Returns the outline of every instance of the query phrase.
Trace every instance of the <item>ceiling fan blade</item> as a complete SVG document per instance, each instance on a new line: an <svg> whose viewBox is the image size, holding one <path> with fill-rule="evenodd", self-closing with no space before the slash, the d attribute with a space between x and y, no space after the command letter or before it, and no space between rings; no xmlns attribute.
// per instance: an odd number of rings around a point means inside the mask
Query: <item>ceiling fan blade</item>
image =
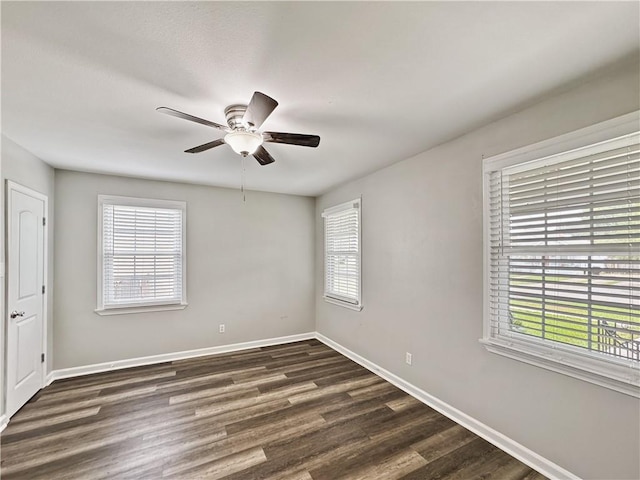
<svg viewBox="0 0 640 480"><path fill-rule="evenodd" d="M192 149L185 150L185 153L199 153L213 148L221 145L225 143L223 139L219 139L214 141L206 143L202 145L191 148Z"/></svg>
<svg viewBox="0 0 640 480"><path fill-rule="evenodd" d="M207 126L213 127L221 130L228 131L228 127L226 126L197 117L166 107L159 107L155 109L162 113L187 120Z"/></svg>
<svg viewBox="0 0 640 480"><path fill-rule="evenodd" d="M254 128L258 129L266 119L278 105L278 102L265 94L255 91L243 116L243 122Z"/></svg>
<svg viewBox="0 0 640 480"><path fill-rule="evenodd" d="M275 160L267 151L264 147L260 146L253 155L259 163L263 166L275 162Z"/></svg>
<svg viewBox="0 0 640 480"><path fill-rule="evenodd" d="M288 133L268 132L264 132L263 135L265 142L289 144L310 147L317 147L320 141L320 137L316 135L312 135Z"/></svg>

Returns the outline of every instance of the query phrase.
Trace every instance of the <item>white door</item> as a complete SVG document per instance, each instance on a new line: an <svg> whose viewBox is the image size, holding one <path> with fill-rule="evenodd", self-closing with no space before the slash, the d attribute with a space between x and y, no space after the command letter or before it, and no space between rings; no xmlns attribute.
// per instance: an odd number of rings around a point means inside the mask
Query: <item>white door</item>
<svg viewBox="0 0 640 480"><path fill-rule="evenodd" d="M36 393L44 384L43 344L44 330L43 300L45 240L44 216L47 198L43 195L9 181L7 187L7 323L7 412L10 417Z"/></svg>

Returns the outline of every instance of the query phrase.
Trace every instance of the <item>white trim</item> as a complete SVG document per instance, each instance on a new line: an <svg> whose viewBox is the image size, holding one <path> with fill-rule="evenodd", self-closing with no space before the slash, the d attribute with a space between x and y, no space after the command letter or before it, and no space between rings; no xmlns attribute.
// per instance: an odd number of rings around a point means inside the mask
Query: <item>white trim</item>
<svg viewBox="0 0 640 480"><path fill-rule="evenodd" d="M354 199L347 202L341 203L332 207L325 208L322 212L322 218L324 218L328 215L335 213L343 212L346 210L350 210L353 208L357 209L360 208L360 203L362 200L362 196Z"/></svg>
<svg viewBox="0 0 640 480"><path fill-rule="evenodd" d="M43 226L43 274L42 283L45 288L45 292L42 296L42 347L41 351L45 356L45 361L42 367L41 382L42 389L45 385L48 356L48 298L50 293L47 281L48 277L48 229L50 222L48 206L48 197L44 194L8 179L6 181L6 211L11 213L11 192L15 191L37 199L43 201L43 218L46 219ZM6 227L5 238L6 249L8 248L10 235L10 226L9 215L5 220ZM5 284L5 310L8 310L8 302L6 297L9 293ZM7 387L7 379L4 378L4 387ZM5 264L3 264L2 272L4 277ZM5 363L8 361L5 351ZM8 402L5 397L5 409ZM6 317L7 312L4 312Z"/></svg>
<svg viewBox="0 0 640 480"><path fill-rule="evenodd" d="M169 304L163 305L159 304L155 304L147 306L127 307L112 307L100 310L95 308L94 312L101 316L105 316L125 314L145 313L150 312L168 311L177 310L183 310L189 305L185 303L183 304Z"/></svg>
<svg viewBox="0 0 640 480"><path fill-rule="evenodd" d="M54 371L52 371L47 374L45 383L45 387L50 385L54 380Z"/></svg>
<svg viewBox="0 0 640 480"><path fill-rule="evenodd" d="M325 295L324 294L323 299L327 302L339 306L357 311L361 311L363 308L363 306L359 304L348 301L346 301L336 298Z"/></svg>
<svg viewBox="0 0 640 480"><path fill-rule="evenodd" d="M55 370L48 374L51 378L50 382L60 379L129 368L197 357L226 353L261 347L283 344L307 340L315 338L315 332L305 333L273 338L219 346L209 347L199 349L155 355L82 366Z"/></svg>
<svg viewBox="0 0 640 480"><path fill-rule="evenodd" d="M361 197L357 197L359 198L346 202L324 209L322 215L320 215L324 218L328 215L352 209L359 209L360 207Z"/></svg>
<svg viewBox="0 0 640 480"><path fill-rule="evenodd" d="M635 111L630 113L587 127L526 146L500 154L484 158L483 163L483 173L508 167L512 165L537 159L541 159L581 148L587 145L592 145L597 143L633 133L638 131L640 119L640 111Z"/></svg>
<svg viewBox="0 0 640 480"><path fill-rule="evenodd" d="M528 341L506 340L502 338L493 338L489 339L480 339L480 343L490 352L582 380L635 397L640 399L640 372L637 368L614 365L608 363L597 358L591 359L585 355L575 354L566 350L552 348L548 346L540 346Z"/></svg>
<svg viewBox="0 0 640 480"><path fill-rule="evenodd" d="M518 341L517 337L512 338L492 331L490 306L491 262L491 231L489 214L490 206L490 173L507 169L514 170L532 162L553 163L584 155L593 149L597 151L601 143L612 143L621 146L636 142L640 124L640 111L635 111L588 127L501 154L483 159L482 166L483 196L483 337L479 340L489 352L500 355L598 385L635 397L640 398L640 372L636 363L632 361L627 362L615 360L608 361L604 356L593 357L587 352L578 351L573 347L555 343L544 344L533 339Z"/></svg>
<svg viewBox="0 0 640 480"><path fill-rule="evenodd" d="M590 142L582 146L543 157L537 157L528 161L519 161L511 156L512 165L499 168L496 170L501 170L510 175L528 171L532 168L548 167L559 163L576 159L581 159L590 155L601 153L603 149L610 150L618 149L632 146L638 143L638 133L637 130L635 132L620 136L616 136L613 131L609 139L594 143ZM640 129L640 125L636 125L636 129ZM582 137L580 141L588 141ZM486 160L491 163L494 160ZM549 146L550 150L553 147Z"/></svg>
<svg viewBox="0 0 640 480"><path fill-rule="evenodd" d="M0 262L0 351L0 432L6 427L7 389L7 375L5 366L7 359L5 338L8 330L5 316L7 295L5 280L5 262ZM0 181L0 194L4 194L2 185ZM0 221L7 222L4 217ZM0 254L4 258L3 250ZM6 236L5 238L5 247L6 245Z"/></svg>
<svg viewBox="0 0 640 480"><path fill-rule="evenodd" d="M361 311L363 307L362 304L362 198L361 196L353 200L346 202L324 209L322 214L324 233L324 254L323 261L324 265L323 280L323 297L326 302L356 311ZM358 295L356 299L345 297L341 299L339 295L327 292L327 249L326 218L330 215L349 210L356 209L358 218L358 250L357 254L358 262Z"/></svg>
<svg viewBox="0 0 640 480"><path fill-rule="evenodd" d="M174 200L156 199L136 197L120 196L102 194L98 194L98 199L99 203L117 204L123 206L130 206L154 208L179 209L186 209L186 201Z"/></svg>
<svg viewBox="0 0 640 480"><path fill-rule="evenodd" d="M562 479L579 480L579 477L481 422L408 382L323 335L316 331L316 338L328 346L349 358L407 393L427 405L496 446L510 455L551 479Z"/></svg>
<svg viewBox="0 0 640 480"><path fill-rule="evenodd" d="M6 179L8 190L13 190L33 197L41 200L46 203L48 201L48 197L44 194L25 186L11 180Z"/></svg>
<svg viewBox="0 0 640 480"><path fill-rule="evenodd" d="M94 311L100 315L110 315L140 313L167 310L173 310L184 309L187 305L187 251L186 240L187 218L187 202L183 201L145 198L132 197L98 194L97 209L98 209L97 218L97 307ZM174 209L182 211L182 290L180 303L171 305L174 308L169 308L161 303L153 303L138 305L104 305L103 290L104 259L103 250L103 216L105 203L114 205L135 206L141 207Z"/></svg>

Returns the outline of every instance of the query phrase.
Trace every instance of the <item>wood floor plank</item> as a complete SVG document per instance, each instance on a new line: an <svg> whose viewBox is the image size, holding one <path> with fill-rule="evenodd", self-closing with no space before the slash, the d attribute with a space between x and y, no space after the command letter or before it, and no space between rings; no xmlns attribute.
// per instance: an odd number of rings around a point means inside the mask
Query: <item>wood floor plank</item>
<svg viewBox="0 0 640 480"><path fill-rule="evenodd" d="M443 423L454 424L451 420L447 419L439 414L434 410L424 405L418 405L412 408L404 410L400 412L393 412L390 416L378 422L367 425L364 429L369 435L372 440L381 440L392 437L399 433L419 428L424 431L424 425L438 421Z"/></svg>
<svg viewBox="0 0 640 480"><path fill-rule="evenodd" d="M170 397L169 402L171 404L177 404L201 398L211 398L216 397L221 398L227 396L226 394L231 394L243 391L252 391L259 392L254 383L259 383L259 381L251 382L247 382L240 384L235 383L230 379L221 379L212 386L203 388L202 386L184 393L177 394Z"/></svg>
<svg viewBox="0 0 640 480"><path fill-rule="evenodd" d="M312 340L180 360L56 381L42 390L15 415L0 437L0 474L3 480L61 480L142 479L308 480L469 479L542 480L542 475L320 342Z"/></svg>
<svg viewBox="0 0 640 480"><path fill-rule="evenodd" d="M271 410L262 414L243 419L235 422L226 423L225 427L228 434L231 435L247 430L258 428L267 425L273 424L283 420L293 419L298 416L314 414L322 415L328 411L336 408L340 408L350 403L350 400L346 394L342 393L334 394L334 395L303 404L293 404L289 403L283 408Z"/></svg>
<svg viewBox="0 0 640 480"><path fill-rule="evenodd" d="M473 433L458 425L454 425L410 446L419 453L429 462L437 459L453 451L477 438Z"/></svg>
<svg viewBox="0 0 640 480"><path fill-rule="evenodd" d="M268 462L259 468L245 470L229 477L228 480L242 480L248 478L275 478L285 477L306 470L315 465L321 464L347 452L358 446L363 446L368 443L368 438L362 431L343 424L325 424L311 430L296 432L292 435L283 435L269 439L263 443Z"/></svg>
<svg viewBox="0 0 640 480"><path fill-rule="evenodd" d="M223 457L232 452L245 450L249 448L261 447L262 443L267 443L283 437L298 436L317 429L326 422L320 417L316 415L297 418L293 421L287 420L274 425L270 425L243 432L200 448L191 449L186 455L170 459L165 462L166 466L164 474L173 475L195 470L206 464Z"/></svg>
<svg viewBox="0 0 640 480"><path fill-rule="evenodd" d="M250 449L233 453L191 469L184 471L173 473L169 470L163 472L163 477L168 478L205 478L213 480L226 477L238 471L244 470L250 467L264 462L267 460L261 447L255 447Z"/></svg>
<svg viewBox="0 0 640 480"><path fill-rule="evenodd" d="M2 480L23 480L27 478L30 480L73 479L88 478L89 473L97 472L106 465L112 463L108 460L117 458L119 462L122 461L121 453L124 449L135 450L137 440L133 440L129 442L123 442L118 444L108 445L79 453L70 454L56 460L52 460L42 464L25 468L21 468L11 471L3 467L2 472Z"/></svg>
<svg viewBox="0 0 640 480"><path fill-rule="evenodd" d="M291 403L300 403L308 401L337 393L346 392L357 389L362 386L367 386L382 382L383 380L375 376L369 376L353 380L344 381L321 388L318 388L314 381L313 383L316 388L301 392L288 397Z"/></svg>
<svg viewBox="0 0 640 480"><path fill-rule="evenodd" d="M498 480L502 479L509 480L523 480L532 473L530 468L526 465L518 461L511 457L509 457L508 461L503 465L492 470L489 474L485 475L485 479L493 479ZM541 479L545 478L537 472L533 472Z"/></svg>
<svg viewBox="0 0 640 480"><path fill-rule="evenodd" d="M230 411L216 415L206 416L200 416L195 424L204 426L213 425L211 426L227 425L242 420L247 420L264 413L285 408L291 405L286 399L276 399L271 401L262 403L239 410ZM161 429L157 429L143 436L144 441L174 433L181 435L186 435L194 429L194 423L193 418L187 418L183 421L174 423Z"/></svg>
<svg viewBox="0 0 640 480"><path fill-rule="evenodd" d="M376 479L395 480L401 478L407 474L416 470L426 464L425 459L416 452L408 450L403 450L381 462L364 466L358 470L345 477L345 480L359 480Z"/></svg>
<svg viewBox="0 0 640 480"><path fill-rule="evenodd" d="M157 364L116 370L77 377L65 379L57 380L47 387L47 391L41 396L47 396L52 393L69 390L74 390L79 387L101 385L117 381L131 381L142 376L151 375L169 371L173 372L176 369L166 362Z"/></svg>
<svg viewBox="0 0 640 480"><path fill-rule="evenodd" d="M420 403L420 401L410 396L406 395L402 395L402 396L396 399L390 401L386 403L391 409L397 412L401 411L407 408L410 408Z"/></svg>
<svg viewBox="0 0 640 480"><path fill-rule="evenodd" d="M464 467L461 468L442 478L448 480L466 480L474 477L478 477L484 479L491 478L496 471L502 471L501 476L492 477L505 480L513 480L513 471L509 469L504 469L512 463L520 463L502 451L494 449L485 455L478 458Z"/></svg>
<svg viewBox="0 0 640 480"><path fill-rule="evenodd" d="M495 448L491 444L480 438L475 438L474 440L458 448L449 454L442 456L409 474L403 477L404 480L433 479L439 479L449 477L455 475L457 471L461 470L477 462L491 453Z"/></svg>
<svg viewBox="0 0 640 480"><path fill-rule="evenodd" d="M186 412L167 418L161 410L137 412L133 415L126 415L121 418L110 418L102 420L90 421L84 419L66 424L52 432L49 427L41 428L42 435L28 438L15 440L11 437L12 442L4 443L4 431L1 451L3 468L10 466L28 463L39 465L48 461L77 453L139 437L164 425L170 425L194 417L193 412Z"/></svg>
<svg viewBox="0 0 640 480"><path fill-rule="evenodd" d="M313 480L309 472L305 470L300 470L302 471L298 471L290 473L282 474L278 476L278 480ZM265 476L265 480L269 479Z"/></svg>
<svg viewBox="0 0 640 480"><path fill-rule="evenodd" d="M96 415L100 411L100 407L88 408L76 409L70 412L46 417L39 417L30 421L23 421L11 425L11 429L7 434L15 434L31 430L39 429L47 426L63 424L67 422L81 418L84 418Z"/></svg>
<svg viewBox="0 0 640 480"><path fill-rule="evenodd" d="M302 458L296 458L292 456L270 460L268 464L270 471L265 473L264 479L277 480L298 474L306 473L311 477L310 472L326 464L330 464L333 460L345 457L362 450L370 441L366 438L359 440L353 440L348 443L339 445L322 452L315 452L313 455L309 455ZM240 478L235 480L241 480Z"/></svg>
<svg viewBox="0 0 640 480"><path fill-rule="evenodd" d="M317 386L312 382L305 382L303 383L294 385L285 389L281 389L277 391L273 391L262 395L246 399L237 400L229 402L217 402L209 406L196 409L196 416L216 415L234 410L241 409L259 404L265 401L286 398L291 402L292 396L310 391L317 390Z"/></svg>
<svg viewBox="0 0 640 480"><path fill-rule="evenodd" d="M343 421L363 416L375 411L389 413L389 409L384 401L404 394L398 391L393 391L376 399L354 400L348 393L340 394L347 396L350 400L346 406L340 405L333 405L322 415L329 424L337 421Z"/></svg>
<svg viewBox="0 0 640 480"><path fill-rule="evenodd" d="M48 393L38 399L38 405L46 404L50 401L60 399L73 399L82 393L99 391L106 392L111 388L120 387L125 387L124 390L136 384L143 384L155 382L160 379L175 377L176 371L162 371L158 373L142 373L136 376L118 380L94 383L89 384L83 387L79 387L62 390L55 392Z"/></svg>
<svg viewBox="0 0 640 480"><path fill-rule="evenodd" d="M442 425L449 425L450 420L443 417L430 417L429 422L415 428L408 424L407 428L401 429L396 428L392 433L379 432L377 440L370 440L363 448L356 451L347 456L335 459L331 463L327 463L309 471L315 480L329 480L349 475L360 470L363 465L370 465L382 462L401 451L409 450L411 445L442 429ZM344 422L353 426L358 426L366 431L368 429L376 425L376 417L381 418L385 421L394 416L394 412L385 405L383 410L384 414L375 412Z"/></svg>
<svg viewBox="0 0 640 480"><path fill-rule="evenodd" d="M384 394L392 392L399 390L395 386L387 382L381 382L383 383L376 384L355 389L348 392L351 397L355 399L370 399L377 398Z"/></svg>
<svg viewBox="0 0 640 480"><path fill-rule="evenodd" d="M275 459L279 458L290 459L300 459L330 450L340 445L344 445L366 439L367 437L365 433L358 429L351 428L343 423L333 423L335 424L324 425L315 430L293 438L284 438L265 446L265 453L269 459Z"/></svg>

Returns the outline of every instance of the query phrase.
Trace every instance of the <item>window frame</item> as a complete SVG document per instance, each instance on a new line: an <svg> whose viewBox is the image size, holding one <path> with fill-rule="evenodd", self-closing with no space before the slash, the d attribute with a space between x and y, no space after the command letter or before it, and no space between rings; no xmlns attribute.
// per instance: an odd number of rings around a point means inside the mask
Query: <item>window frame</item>
<svg viewBox="0 0 640 480"><path fill-rule="evenodd" d="M323 289L323 297L326 302L357 311L361 311L363 307L362 304L362 247L362 217L361 196L356 199L326 208L322 213L324 228L324 266ZM357 298L345 297L327 291L328 280L327 261L327 217L352 209L356 210L358 221L358 230L357 234L358 240L358 250L357 254L358 270L358 294Z"/></svg>
<svg viewBox="0 0 640 480"><path fill-rule="evenodd" d="M166 200L134 197L107 195L98 194L97 239L97 307L94 311L100 315L113 315L152 312L174 310L181 310L187 307L187 276L186 233L187 209L187 203L184 201ZM146 208L171 209L180 210L182 217L182 257L181 265L182 269L181 300L164 301L134 302L125 305L111 304L105 304L103 287L104 265L103 234L104 219L103 214L105 205L141 207Z"/></svg>
<svg viewBox="0 0 640 480"><path fill-rule="evenodd" d="M638 132L640 123L640 110L588 127L508 152L483 159L482 173L483 181L483 336L479 341L490 352L598 385L635 397L640 398L640 367L636 361L614 358L608 358L579 347L541 340L528 335L511 332L507 335L503 334L496 334L492 325L490 309L491 289L490 285L491 269L491 233L489 209L490 193L489 181L491 172L499 171L516 166L526 167L527 163L543 161L562 156L566 157L575 153L576 157L584 155L585 151L599 143Z"/></svg>

